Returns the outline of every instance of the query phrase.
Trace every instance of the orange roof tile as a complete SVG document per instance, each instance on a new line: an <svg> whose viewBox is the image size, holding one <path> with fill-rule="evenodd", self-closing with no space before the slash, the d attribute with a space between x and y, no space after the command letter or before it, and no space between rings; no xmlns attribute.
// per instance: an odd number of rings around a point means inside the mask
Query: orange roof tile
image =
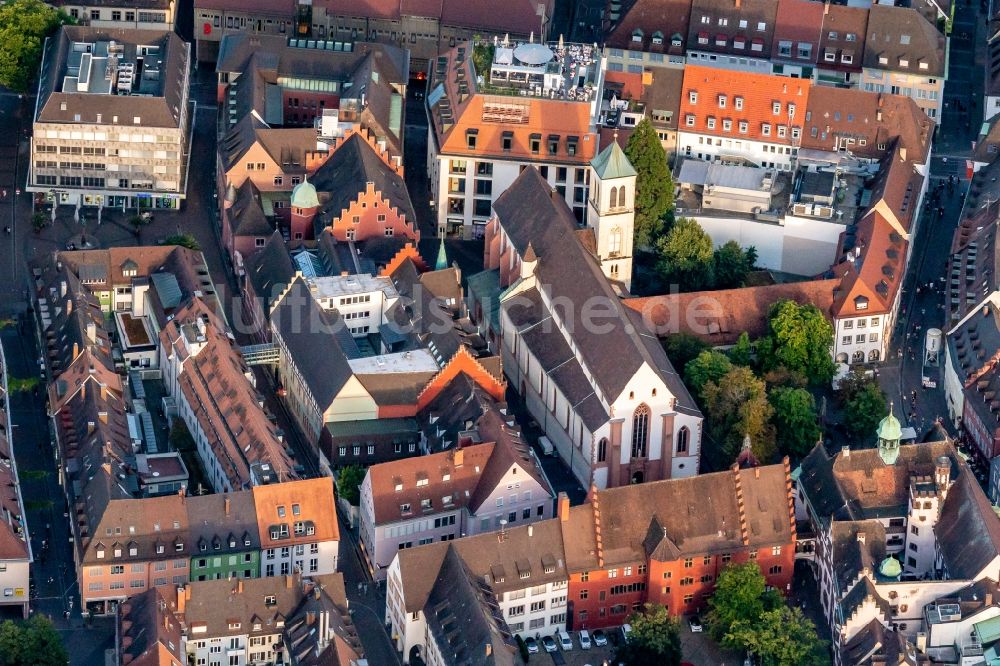
<svg viewBox="0 0 1000 666"><path fill-rule="evenodd" d="M334 495L333 479L326 477L257 486L252 489L256 511L261 544L263 548L321 541L339 540L339 527L337 522ZM314 523L315 531L313 535L295 536L293 524L299 521ZM272 539L270 527L286 524L289 536L285 538ZM294 513L297 505L299 513Z"/></svg>
<svg viewBox="0 0 1000 666"><path fill-rule="evenodd" d="M678 131L761 141L769 143L792 145L799 142L792 138L792 128L801 128L807 107L811 84L807 80L718 69L689 64L685 69ZM728 129L725 120L732 121ZM787 128L782 132L779 127Z"/></svg>
<svg viewBox="0 0 1000 666"><path fill-rule="evenodd" d="M833 306L835 317L851 317L863 314L884 314L890 311L903 277L908 243L893 229L892 223L876 210L872 210L858 222L854 248L843 261L833 267L834 274L843 279Z"/></svg>

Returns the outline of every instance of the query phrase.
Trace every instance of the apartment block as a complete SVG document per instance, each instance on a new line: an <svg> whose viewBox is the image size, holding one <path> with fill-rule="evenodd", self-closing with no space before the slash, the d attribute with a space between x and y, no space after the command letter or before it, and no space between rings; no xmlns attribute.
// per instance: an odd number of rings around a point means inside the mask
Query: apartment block
<svg viewBox="0 0 1000 666"><path fill-rule="evenodd" d="M45 194L48 200L58 204L128 208L178 209L185 196L190 144L189 94L190 47L172 32L66 26L46 41L33 124L28 191Z"/></svg>
<svg viewBox="0 0 1000 666"><path fill-rule="evenodd" d="M373 576L382 580L397 551L423 544L448 541L463 536L490 532L550 518L553 511L554 493L534 453L515 428L507 424L505 416L495 409L486 412L459 437L459 445L453 450L371 466L361 486L361 546Z"/></svg>
<svg viewBox="0 0 1000 666"><path fill-rule="evenodd" d="M482 238L495 201L528 165L535 166L572 209L578 223L584 223L588 193L588 163L598 152L597 124L601 104L605 65L600 51L587 44L565 44L513 43L506 40L458 47L437 58L429 76L427 104L430 110L430 131L427 166L438 212L438 232L469 238ZM475 63L486 63L487 71L479 72Z"/></svg>

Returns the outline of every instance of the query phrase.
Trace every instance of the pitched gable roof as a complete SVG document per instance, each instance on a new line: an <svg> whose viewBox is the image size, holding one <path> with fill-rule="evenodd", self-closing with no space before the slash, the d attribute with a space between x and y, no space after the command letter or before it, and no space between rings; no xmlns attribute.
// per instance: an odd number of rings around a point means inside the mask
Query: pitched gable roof
<svg viewBox="0 0 1000 666"><path fill-rule="evenodd" d="M938 547L949 577L955 579L973 579L979 575L1000 556L1000 519L971 473L966 468L949 490L942 509L940 517L934 528ZM990 576L996 576L997 570L985 572Z"/></svg>
<svg viewBox="0 0 1000 666"><path fill-rule="evenodd" d="M573 333L573 340L578 354L608 401L617 399L637 371L645 365L657 373L676 399L678 408L699 414L688 391L670 364L655 337L650 341L635 329L627 309L615 293L597 262L579 242L567 242L576 226L575 218L563 199L556 194L535 168L528 167L493 204L500 225L518 253L523 256L530 242L537 256L536 279L554 297L568 298L572 303L584 303L593 298L602 298L610 310L607 330L598 335L583 323L581 308L572 308L568 314L575 319L566 325ZM560 331L551 331L547 336L554 339L563 336ZM516 298L513 302L523 307L527 303ZM615 355L608 354L607 349L616 349ZM541 311L531 316L545 316Z"/></svg>
<svg viewBox="0 0 1000 666"><path fill-rule="evenodd" d="M876 69L911 73L915 75L932 77L945 75L945 37L916 9L909 7L883 5L875 3L870 8L864 52L864 66Z"/></svg>

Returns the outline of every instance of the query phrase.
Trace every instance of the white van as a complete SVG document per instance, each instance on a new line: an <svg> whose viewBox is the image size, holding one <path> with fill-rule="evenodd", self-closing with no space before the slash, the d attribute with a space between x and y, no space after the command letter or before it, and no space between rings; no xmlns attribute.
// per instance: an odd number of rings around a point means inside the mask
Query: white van
<svg viewBox="0 0 1000 666"><path fill-rule="evenodd" d="M560 646L563 651L571 651L573 648L573 643L569 635L566 631L558 631L557 634L557 640Z"/></svg>
<svg viewBox="0 0 1000 666"><path fill-rule="evenodd" d="M626 623L620 627L621 637L623 642L627 642L629 638L632 631L630 624Z"/></svg>
<svg viewBox="0 0 1000 666"><path fill-rule="evenodd" d="M554 447L550 439L546 436L540 436L538 442L539 440L539 445L544 455L550 456L554 455Z"/></svg>

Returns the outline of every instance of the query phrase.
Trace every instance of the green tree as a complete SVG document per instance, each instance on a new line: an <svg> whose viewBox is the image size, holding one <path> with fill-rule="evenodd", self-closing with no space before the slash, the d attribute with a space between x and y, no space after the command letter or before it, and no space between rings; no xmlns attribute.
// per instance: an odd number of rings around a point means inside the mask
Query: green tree
<svg viewBox="0 0 1000 666"><path fill-rule="evenodd" d="M163 241L163 245L177 245L195 251L201 251L200 245L194 237L189 234L176 234L168 237Z"/></svg>
<svg viewBox="0 0 1000 666"><path fill-rule="evenodd" d="M751 651L767 666L826 666L832 662L825 642L818 638L814 624L797 608L791 608L783 604L771 610L765 610L760 616L746 617L735 622L725 637L725 644L734 644Z"/></svg>
<svg viewBox="0 0 1000 666"><path fill-rule="evenodd" d="M714 467L723 468L735 460L742 447L744 437L749 435L754 455L765 464L774 458L774 430L771 424L773 409L767 399L766 385L748 368L736 365L718 381L708 381L702 391L709 436L717 445L712 462Z"/></svg>
<svg viewBox="0 0 1000 666"><path fill-rule="evenodd" d="M728 350L727 355L733 364L742 366L751 367L753 363L753 354L751 348L751 344L748 333L744 331L739 337L736 344L732 348Z"/></svg>
<svg viewBox="0 0 1000 666"><path fill-rule="evenodd" d="M696 291L710 287L712 283L713 255L713 244L710 237L694 219L682 218L677 219L667 234L657 240L657 271L664 280L678 284L682 291Z"/></svg>
<svg viewBox="0 0 1000 666"><path fill-rule="evenodd" d="M769 399L774 411L773 421L776 433L776 442L780 453L796 458L804 457L812 448L822 433L817 421L815 398L810 392L802 388L779 387L770 390Z"/></svg>
<svg viewBox="0 0 1000 666"><path fill-rule="evenodd" d="M665 218L670 219L674 206L674 187L668 166L665 152L655 130L648 119L644 119L637 124L626 145L624 151L637 173L635 198L634 243L635 248L640 249L652 247L662 233Z"/></svg>
<svg viewBox="0 0 1000 666"><path fill-rule="evenodd" d="M874 434L880 421L887 415L888 409L885 395L876 381L872 379L864 382L853 388L849 395L844 401L844 414L845 424L849 432L856 438L865 440Z"/></svg>
<svg viewBox="0 0 1000 666"><path fill-rule="evenodd" d="M836 369L829 353L833 342L833 328L817 307L811 304L800 305L790 300L782 300L773 305L769 313L769 334L763 344L758 346L761 363L768 370L782 365L791 370L803 373L811 383L818 385L831 380Z"/></svg>
<svg viewBox="0 0 1000 666"><path fill-rule="evenodd" d="M622 642L616 649L614 661L629 666L679 666L682 656L678 621L671 617L663 605L647 603L643 613L634 614L630 619L632 630L628 641Z"/></svg>
<svg viewBox="0 0 1000 666"><path fill-rule="evenodd" d="M721 352L709 349L701 352L684 366L684 376L687 385L699 399L703 399L703 391L706 384L711 381L717 382L732 369L733 365L728 356Z"/></svg>
<svg viewBox="0 0 1000 666"><path fill-rule="evenodd" d="M721 643L728 648L735 649L743 646L726 641L726 636L738 622L751 618L757 618L765 612L781 605L782 601L779 594L774 590L768 590L766 581L758 564L754 560L741 564L734 564L727 567L719 574L715 590L708 602L709 610L705 618L709 632L714 640Z"/></svg>
<svg viewBox="0 0 1000 666"><path fill-rule="evenodd" d="M69 657L60 637L50 621L44 615L36 615L24 622L16 622L8 620L0 624L0 666L64 666L69 662Z"/></svg>
<svg viewBox="0 0 1000 666"><path fill-rule="evenodd" d="M365 469L358 465L348 465L340 470L337 477L337 488L339 496L347 501L354 506L359 505L360 499L360 492L359 487L365 477L366 473Z"/></svg>
<svg viewBox="0 0 1000 666"><path fill-rule="evenodd" d="M8 380L8 390L10 393L27 392L31 392L39 386L40 381L38 377L32 377L22 378L10 377Z"/></svg>
<svg viewBox="0 0 1000 666"><path fill-rule="evenodd" d="M757 254L756 248L752 246L744 251L736 241L732 240L727 242L715 251L713 255L713 268L714 288L719 289L737 288L744 285L747 274L754 270Z"/></svg>
<svg viewBox="0 0 1000 666"><path fill-rule="evenodd" d="M693 335L686 333L677 333L668 336L661 342L669 359L675 368L683 370L688 363L704 351L709 349L710 345Z"/></svg>
<svg viewBox="0 0 1000 666"><path fill-rule="evenodd" d="M17 92L26 92L38 71L46 37L51 36L61 25L74 22L68 15L51 7L40 0L13 0L0 5L0 86L5 86Z"/></svg>

